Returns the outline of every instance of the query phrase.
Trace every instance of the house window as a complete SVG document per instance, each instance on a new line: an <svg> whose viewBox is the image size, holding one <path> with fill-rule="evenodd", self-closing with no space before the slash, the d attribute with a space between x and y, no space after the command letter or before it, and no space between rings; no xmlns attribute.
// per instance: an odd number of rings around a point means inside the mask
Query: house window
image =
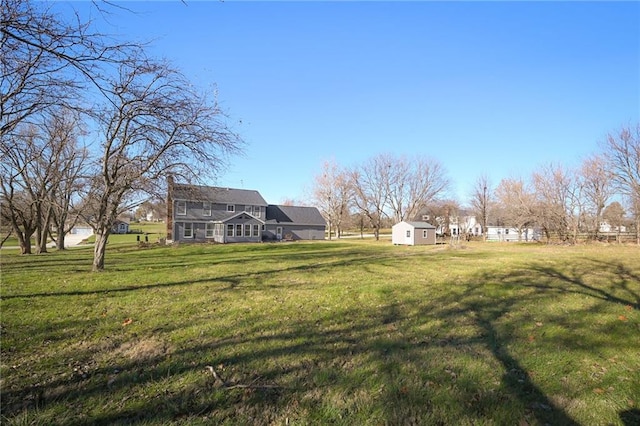
<svg viewBox="0 0 640 426"><path fill-rule="evenodd" d="M507 228L505 228L505 234L509 234L509 229Z"/></svg>
<svg viewBox="0 0 640 426"><path fill-rule="evenodd" d="M205 226L205 237L208 238L213 238L214 236L215 224L211 223L206 223Z"/></svg>
<svg viewBox="0 0 640 426"><path fill-rule="evenodd" d="M243 230L242 224L236 224L236 235L237 237L241 237L243 236L242 232L242 228Z"/></svg>
<svg viewBox="0 0 640 426"><path fill-rule="evenodd" d="M254 206L253 209L253 215L258 218L262 217L261 216L261 207L259 206Z"/></svg>
<svg viewBox="0 0 640 426"><path fill-rule="evenodd" d="M245 224L244 227L244 233L245 237L250 237L251 235L251 225L249 224Z"/></svg>
<svg viewBox="0 0 640 426"><path fill-rule="evenodd" d="M183 237L186 238L193 238L193 224L191 223L184 223L183 233Z"/></svg>
<svg viewBox="0 0 640 426"><path fill-rule="evenodd" d="M406 237L409 238L411 237L411 232L412 231L408 230L406 232Z"/></svg>
<svg viewBox="0 0 640 426"><path fill-rule="evenodd" d="M428 231L427 230L423 230L423 238L427 238Z"/></svg>
<svg viewBox="0 0 640 426"><path fill-rule="evenodd" d="M251 213L252 211L252 206L248 205L246 205L244 209L244 212Z"/></svg>
<svg viewBox="0 0 640 426"><path fill-rule="evenodd" d="M227 236L229 237L233 237L234 235L234 225L232 224L228 224L227 227Z"/></svg>
<svg viewBox="0 0 640 426"><path fill-rule="evenodd" d="M264 231L266 230L266 226L264 223L261 227L261 230Z"/></svg>
<svg viewBox="0 0 640 426"><path fill-rule="evenodd" d="M235 212L235 205L227 205L227 212Z"/></svg>
<svg viewBox="0 0 640 426"><path fill-rule="evenodd" d="M186 201L177 201L176 204L176 215L186 215Z"/></svg>
<svg viewBox="0 0 640 426"><path fill-rule="evenodd" d="M255 224L253 226L253 236L257 237L258 235L259 237L259 225Z"/></svg>
<svg viewBox="0 0 640 426"><path fill-rule="evenodd" d="M211 216L212 212L211 207L211 203L209 202L203 202L203 215L206 216Z"/></svg>

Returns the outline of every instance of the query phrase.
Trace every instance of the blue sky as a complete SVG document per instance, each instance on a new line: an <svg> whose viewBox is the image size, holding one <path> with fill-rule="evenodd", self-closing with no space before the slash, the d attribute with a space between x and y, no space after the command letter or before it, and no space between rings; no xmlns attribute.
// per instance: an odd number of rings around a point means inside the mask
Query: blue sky
<svg viewBox="0 0 640 426"><path fill-rule="evenodd" d="M217 85L219 100L246 144L244 157L236 157L216 183L220 185L259 190L269 203L279 203L286 199L308 200L314 176L320 173L323 160L332 159L349 168L381 153L430 156L443 163L453 184L451 196L465 202L476 178L486 173L495 185L503 178L519 176L527 178L536 167L551 162L572 166L594 151L607 132L640 120L640 3L634 2L259 2L128 2L123 4L128 10L95 22L110 33L151 42L151 53L171 60L202 90ZM87 3L70 3L83 14L87 9Z"/></svg>

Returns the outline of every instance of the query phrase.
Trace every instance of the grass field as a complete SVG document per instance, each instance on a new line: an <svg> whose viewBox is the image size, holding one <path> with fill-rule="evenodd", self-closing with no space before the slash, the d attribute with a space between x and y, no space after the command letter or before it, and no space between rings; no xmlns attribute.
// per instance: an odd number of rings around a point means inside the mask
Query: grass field
<svg viewBox="0 0 640 426"><path fill-rule="evenodd" d="M140 248L134 244L113 244L108 248L105 273L91 273L91 248L80 248L38 256L21 256L13 251L2 251L1 324L1 388L2 424L187 424L492 425L631 425L640 423L640 247L613 245L557 246L538 244L471 243L456 249L446 246L396 247L385 241L348 241L238 245L188 245Z"/></svg>

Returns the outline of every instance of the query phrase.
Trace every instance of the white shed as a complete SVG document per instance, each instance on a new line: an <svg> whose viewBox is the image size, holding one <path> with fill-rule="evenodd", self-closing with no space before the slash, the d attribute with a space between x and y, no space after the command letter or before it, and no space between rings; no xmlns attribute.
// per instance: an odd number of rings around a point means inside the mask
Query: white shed
<svg viewBox="0 0 640 426"><path fill-rule="evenodd" d="M392 226L392 243L395 245L421 245L436 244L436 227L426 222L410 222L402 221Z"/></svg>

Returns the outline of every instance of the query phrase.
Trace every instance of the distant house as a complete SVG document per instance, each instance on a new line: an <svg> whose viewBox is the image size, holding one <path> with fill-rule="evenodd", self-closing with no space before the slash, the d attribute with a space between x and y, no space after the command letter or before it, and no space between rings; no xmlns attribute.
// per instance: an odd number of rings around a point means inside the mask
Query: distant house
<svg viewBox="0 0 640 426"><path fill-rule="evenodd" d="M125 221L118 219L117 219L112 226L112 231L110 231L114 234L127 234L129 231L129 223Z"/></svg>
<svg viewBox="0 0 640 426"><path fill-rule="evenodd" d="M612 232L625 232L627 231L626 226L622 225L618 226L614 226L610 225L607 221L602 221L604 222L600 222L599 228L599 232L607 233Z"/></svg>
<svg viewBox="0 0 640 426"><path fill-rule="evenodd" d="M436 227L426 222L413 222L402 221L392 226L392 243L395 245L421 245L436 244Z"/></svg>
<svg viewBox="0 0 640 426"><path fill-rule="evenodd" d="M180 184L175 183L169 177L167 200L167 241L232 243L237 242L260 242L264 240L303 239L324 239L326 223L316 208L312 207L269 205L258 191L241 189Z"/></svg>
<svg viewBox="0 0 640 426"><path fill-rule="evenodd" d="M538 229L530 228L524 228L519 232L516 228L501 226L487 226L487 230L486 241L503 241L507 242L512 241L537 241L541 239L541 233Z"/></svg>

